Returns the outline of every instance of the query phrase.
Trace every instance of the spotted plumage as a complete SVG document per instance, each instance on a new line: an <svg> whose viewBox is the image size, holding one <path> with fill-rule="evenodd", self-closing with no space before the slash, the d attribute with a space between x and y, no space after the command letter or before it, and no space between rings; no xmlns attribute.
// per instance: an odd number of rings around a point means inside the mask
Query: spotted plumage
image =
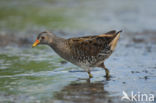
<svg viewBox="0 0 156 103"><path fill-rule="evenodd" d="M104 61L111 55L115 48L118 40L120 36L120 32L122 31L117 32L114 30L100 35L90 36L79 37L66 39L58 37L52 33L51 33L47 31L43 32L38 35L37 39L39 42L35 44L34 42L33 46L35 46L38 44L46 44L53 48L55 52L59 54L61 57L78 66L85 69L88 73L91 78L92 76L90 73L91 68L94 67L101 67L105 69L106 70L106 74L107 78L109 76L109 72L107 68L104 65Z"/></svg>

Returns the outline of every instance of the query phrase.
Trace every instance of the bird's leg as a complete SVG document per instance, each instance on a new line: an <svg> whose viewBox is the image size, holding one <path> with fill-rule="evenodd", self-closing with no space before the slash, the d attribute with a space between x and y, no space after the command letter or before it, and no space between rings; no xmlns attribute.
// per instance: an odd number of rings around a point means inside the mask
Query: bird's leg
<svg viewBox="0 0 156 103"><path fill-rule="evenodd" d="M104 64L103 67L104 68L106 73L106 77L110 77L110 75L109 71L105 66Z"/></svg>
<svg viewBox="0 0 156 103"><path fill-rule="evenodd" d="M109 78L110 77L109 72L109 70L105 67L104 63L102 63L98 66L103 68L104 68L104 69L106 73L106 78Z"/></svg>
<svg viewBox="0 0 156 103"><path fill-rule="evenodd" d="M88 72L89 78L92 78L93 77L89 69Z"/></svg>

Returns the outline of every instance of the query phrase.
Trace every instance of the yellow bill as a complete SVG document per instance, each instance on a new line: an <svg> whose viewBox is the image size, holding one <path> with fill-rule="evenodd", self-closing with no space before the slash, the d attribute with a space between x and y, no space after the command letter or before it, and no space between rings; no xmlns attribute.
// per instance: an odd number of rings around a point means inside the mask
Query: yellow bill
<svg viewBox="0 0 156 103"><path fill-rule="evenodd" d="M32 47L33 47L37 46L40 42L38 39L33 43Z"/></svg>

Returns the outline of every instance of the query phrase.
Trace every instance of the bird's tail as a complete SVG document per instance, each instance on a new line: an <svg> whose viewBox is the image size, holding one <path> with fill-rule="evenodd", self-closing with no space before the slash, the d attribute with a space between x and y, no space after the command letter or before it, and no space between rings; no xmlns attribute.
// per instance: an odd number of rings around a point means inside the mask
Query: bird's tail
<svg viewBox="0 0 156 103"><path fill-rule="evenodd" d="M117 32L116 31L116 35L122 32L122 30L121 30Z"/></svg>
<svg viewBox="0 0 156 103"><path fill-rule="evenodd" d="M115 48L119 39L120 35L120 33L123 31L121 30L117 32L116 31L116 35L115 38L111 41L110 46L111 46L111 50L114 51Z"/></svg>

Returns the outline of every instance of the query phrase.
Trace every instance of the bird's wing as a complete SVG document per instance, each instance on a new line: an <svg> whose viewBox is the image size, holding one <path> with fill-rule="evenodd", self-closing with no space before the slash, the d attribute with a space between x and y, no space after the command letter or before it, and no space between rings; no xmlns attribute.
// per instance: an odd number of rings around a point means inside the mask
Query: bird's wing
<svg viewBox="0 0 156 103"><path fill-rule="evenodd" d="M103 54L102 53L105 49L109 49L111 47L111 43L116 36L116 34L117 36L116 31L112 31L99 35L91 36L81 37L75 38L71 38L67 39L69 47L71 48L69 49L73 51L70 51L77 54L81 52L82 55L89 56L95 56L99 54L99 53Z"/></svg>

